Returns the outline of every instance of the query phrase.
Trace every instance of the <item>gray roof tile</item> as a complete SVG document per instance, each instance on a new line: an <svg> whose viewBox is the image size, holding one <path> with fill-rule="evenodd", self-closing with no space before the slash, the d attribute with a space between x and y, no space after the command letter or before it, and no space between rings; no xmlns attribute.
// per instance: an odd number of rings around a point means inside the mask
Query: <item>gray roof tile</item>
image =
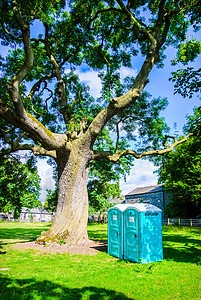
<svg viewBox="0 0 201 300"><path fill-rule="evenodd" d="M162 185L155 185L153 186L139 187L135 189L126 195L126 196L131 195L135 195L144 194L158 192L162 191Z"/></svg>

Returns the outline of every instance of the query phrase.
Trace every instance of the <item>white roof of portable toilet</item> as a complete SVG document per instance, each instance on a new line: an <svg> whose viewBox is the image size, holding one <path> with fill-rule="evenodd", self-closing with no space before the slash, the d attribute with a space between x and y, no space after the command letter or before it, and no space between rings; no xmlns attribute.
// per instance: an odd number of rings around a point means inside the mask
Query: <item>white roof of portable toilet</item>
<svg viewBox="0 0 201 300"><path fill-rule="evenodd" d="M128 208L132 208L135 209L140 212L161 212L162 210L155 206L150 204L140 203L136 203L132 204L118 204L111 208L110 209L116 208L117 209L123 212Z"/></svg>
<svg viewBox="0 0 201 300"><path fill-rule="evenodd" d="M131 205L130 204L129 208L133 208L139 211L140 212L161 212L162 210L155 206L150 204L140 203L136 203Z"/></svg>
<svg viewBox="0 0 201 300"><path fill-rule="evenodd" d="M123 212L125 211L125 209L132 206L132 204L118 204L114 206L109 209L109 210L113 209L117 209Z"/></svg>

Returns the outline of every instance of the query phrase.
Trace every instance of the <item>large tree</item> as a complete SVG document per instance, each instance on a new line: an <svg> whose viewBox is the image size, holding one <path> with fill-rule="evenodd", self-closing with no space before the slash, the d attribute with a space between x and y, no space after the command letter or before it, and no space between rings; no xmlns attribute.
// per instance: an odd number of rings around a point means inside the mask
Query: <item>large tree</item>
<svg viewBox="0 0 201 300"><path fill-rule="evenodd" d="M161 66L164 55L164 50L170 45L176 46L185 39L185 35L189 24L200 22L200 1L196 0L175 1L167 0L140 1L120 0L77 0L73 1L55 0L34 0L30 1L16 0L0 0L0 35L3 45L14 48L1 61L1 79L0 102L1 130L4 140L7 144L6 151L30 150L36 155L52 157L56 161L58 169L58 201L55 219L49 231L42 234L37 240L40 243L65 239L69 244L86 242L87 238L88 201L87 190L88 166L90 161L104 158L114 163L129 155L139 158L149 155L159 155L170 151L178 144L182 142L175 140L171 146L166 149L158 142L161 137L163 130L162 121L149 117L140 128L139 133L145 137L145 146L140 153L135 150L119 149L119 130L126 121L125 127L129 127L129 122L135 119L138 107L142 105L141 96L145 87L149 81L149 75L154 65ZM96 102L89 94L89 90L79 81L74 69L82 65L85 70L90 67L101 72L100 76L103 86L102 97ZM117 89L120 66L133 67L134 57L141 53L144 58L143 62L129 89L125 91ZM116 129L117 139L115 150L102 151L93 148L103 129L110 121L110 129ZM139 129L138 124L143 124L143 115L136 120L136 129ZM127 113L127 123L126 117L121 115L123 111ZM134 118L131 114L134 110Z"/></svg>

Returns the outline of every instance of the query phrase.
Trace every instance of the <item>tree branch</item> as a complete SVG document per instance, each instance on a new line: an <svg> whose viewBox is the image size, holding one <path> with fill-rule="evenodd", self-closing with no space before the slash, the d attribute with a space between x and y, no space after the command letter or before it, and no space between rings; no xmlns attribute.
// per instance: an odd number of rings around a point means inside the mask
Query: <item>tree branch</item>
<svg viewBox="0 0 201 300"><path fill-rule="evenodd" d="M5 131L1 128L0 129L0 130L6 143L11 144L12 143L9 139Z"/></svg>
<svg viewBox="0 0 201 300"><path fill-rule="evenodd" d="M65 84L62 78L59 67L56 60L51 51L49 43L49 36L48 25L46 24L44 24L45 28L45 37L44 41L46 53L50 60L54 69L57 80L59 99L59 100L61 107L65 107L67 103L67 99L65 87ZM65 123L67 123L67 117L65 113L65 110L62 111Z"/></svg>
<svg viewBox="0 0 201 300"><path fill-rule="evenodd" d="M31 89L28 96L27 96L26 100L32 100L33 97L36 92L38 92L42 83L46 82L46 80L51 79L56 76L53 74L49 75L43 77L36 82Z"/></svg>
<svg viewBox="0 0 201 300"><path fill-rule="evenodd" d="M101 9L103 10L98 10L94 16L94 18L93 16L90 20L90 23L97 19L97 18L99 15L99 14L112 11L121 12L122 14L122 10L120 9L118 9L114 7L109 7L111 8Z"/></svg>
<svg viewBox="0 0 201 300"><path fill-rule="evenodd" d="M117 122L116 127L117 138L116 141L116 146L115 149L117 153L118 148L120 135L119 132L119 122Z"/></svg>
<svg viewBox="0 0 201 300"><path fill-rule="evenodd" d="M19 93L19 86L21 83L26 77L30 70L32 69L33 63L34 58L33 51L31 44L30 35L30 30L29 25L25 23L18 10L17 5L17 1L15 0L10 1L12 2L13 10L15 18L20 27L22 34L25 53L25 60L23 65L21 68L13 78L8 86L8 90L11 96L16 112L17 113L19 117L23 118L26 114L23 103L21 97Z"/></svg>
<svg viewBox="0 0 201 300"><path fill-rule="evenodd" d="M34 155L39 156L47 156L51 157L56 160L57 158L56 152L55 150L49 151L45 149L42 147L31 144L19 144L17 145L16 145L12 152L14 152L22 150L27 150L32 151Z"/></svg>
<svg viewBox="0 0 201 300"><path fill-rule="evenodd" d="M48 156L56 160L57 159L56 152L57 151L49 151L41 147L35 145L29 144L17 144L19 145L14 145L16 146L9 149L1 149L0 154L0 156L5 155L5 154L8 155L15 152L23 150L26 151L32 151L33 154L37 156Z"/></svg>
<svg viewBox="0 0 201 300"><path fill-rule="evenodd" d="M134 81L132 88L125 94L119 97L113 98L108 106L103 109L93 120L85 134L89 141L91 135L91 144L93 144L97 136L105 125L113 116L133 103L139 98L144 88L149 81L148 77L152 69L155 64L159 59L159 52L160 48L164 43L166 39L170 23L169 22L169 17L167 17L164 30L163 31L161 41L160 40L160 33L164 23L163 19L165 14L164 10L164 6L165 0L161 0L159 7L157 26L154 27L153 34L151 34L149 30L138 21L130 10L124 4L122 0L117 0L122 10L133 23L138 28L139 32L145 35L149 41L148 50L146 58L137 76Z"/></svg>
<svg viewBox="0 0 201 300"><path fill-rule="evenodd" d="M177 141L176 138L176 137L168 135L165 135L165 139L163 143L164 147L168 138L173 139L175 143Z"/></svg>
<svg viewBox="0 0 201 300"><path fill-rule="evenodd" d="M132 88L125 94L119 97L113 98L108 106L105 107L93 120L85 134L87 140L93 144L97 136L108 121L115 115L119 112L126 108L137 100L143 91L144 87L149 82L148 77L154 65L158 59L158 51L156 48L155 52L148 54L142 66L140 71L134 81Z"/></svg>
<svg viewBox="0 0 201 300"><path fill-rule="evenodd" d="M147 28L140 23L134 15L129 9L129 8L125 6L122 0L116 0L120 6L122 10L133 23L134 27L136 27L139 33L141 33L145 38L149 40L150 44L150 51L155 48L157 43L154 37Z"/></svg>
<svg viewBox="0 0 201 300"><path fill-rule="evenodd" d="M6 34L10 37L15 45L16 47L16 43L15 39L16 41L16 37L10 33L2 22L1 21L1 25L3 29L3 30L5 33Z"/></svg>
<svg viewBox="0 0 201 300"><path fill-rule="evenodd" d="M26 134L26 132L23 132L14 142L9 140L9 139L5 132L1 127L0 130L1 131L6 142L8 144L12 147L8 149L1 149L0 154L1 155L7 155L13 153L17 151L23 150L27 150L32 151L34 155L50 156L51 157L55 159L56 159L56 151L49 151L39 146L38 146L31 144L20 144L20 142L22 139Z"/></svg>
<svg viewBox="0 0 201 300"><path fill-rule="evenodd" d="M133 150L127 150L119 151L114 154L108 151L94 151L93 160L98 160L102 158L105 158L114 163L118 163L120 158L125 156L128 155L134 156L137 159L139 159L146 156L155 155L163 155L170 152L178 145L187 141L188 137L192 136L193 135L191 132L190 134L181 140L177 141L175 138L175 142L168 148L167 148L160 150L152 150L139 153Z"/></svg>
<svg viewBox="0 0 201 300"><path fill-rule="evenodd" d="M29 134L32 139L37 139L40 144L45 148L49 150L56 150L60 148L61 147L66 147L67 140L67 136L64 134L57 134L50 131L41 123L33 116L27 112L25 118L20 118L12 108L7 105L0 99L0 117L1 117L9 123Z"/></svg>

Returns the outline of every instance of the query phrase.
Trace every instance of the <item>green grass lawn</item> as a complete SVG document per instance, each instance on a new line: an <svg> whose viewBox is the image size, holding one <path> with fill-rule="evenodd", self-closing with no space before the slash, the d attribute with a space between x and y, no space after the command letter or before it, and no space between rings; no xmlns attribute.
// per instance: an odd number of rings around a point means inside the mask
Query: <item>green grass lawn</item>
<svg viewBox="0 0 201 300"><path fill-rule="evenodd" d="M164 227L163 232L164 261L143 265L119 259L108 255L104 252L100 252L96 255L92 256L88 255L50 254L39 254L39 252L24 250L12 250L12 244L17 242L30 241L34 240L41 232L48 229L49 224L0 223L0 272L1 276L0 281L0 299L30 299L88 299L92 300L107 299L161 299L182 299L201 299L201 228L192 228ZM91 239L98 240L107 240L107 226L104 224L92 224L88 226L88 232Z"/></svg>

